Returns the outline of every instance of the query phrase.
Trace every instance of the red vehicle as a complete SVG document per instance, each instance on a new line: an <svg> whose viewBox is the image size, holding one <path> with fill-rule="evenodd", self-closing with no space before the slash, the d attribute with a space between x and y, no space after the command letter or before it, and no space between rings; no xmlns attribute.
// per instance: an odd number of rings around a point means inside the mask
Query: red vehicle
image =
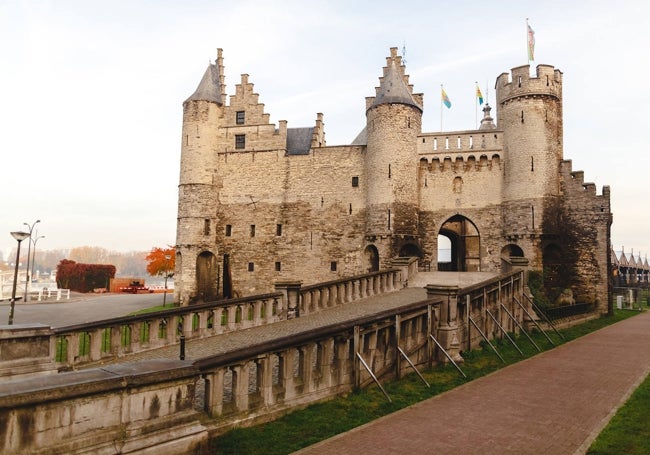
<svg viewBox="0 0 650 455"><path fill-rule="evenodd" d="M129 286L119 288L121 292L124 292L136 294L140 292L144 292L153 293L153 290L151 290L143 284L136 280L137 281L132 281L129 285Z"/></svg>

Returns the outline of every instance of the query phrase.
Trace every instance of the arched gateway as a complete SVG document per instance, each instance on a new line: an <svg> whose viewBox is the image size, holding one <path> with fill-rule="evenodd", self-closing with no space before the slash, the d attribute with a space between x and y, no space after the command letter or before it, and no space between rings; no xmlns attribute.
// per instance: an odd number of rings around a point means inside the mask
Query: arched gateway
<svg viewBox="0 0 650 455"><path fill-rule="evenodd" d="M448 238L451 245L450 262L447 263L439 261L438 269L446 271L480 271L480 236L477 228L469 219L461 215L454 215L442 224L438 235Z"/></svg>

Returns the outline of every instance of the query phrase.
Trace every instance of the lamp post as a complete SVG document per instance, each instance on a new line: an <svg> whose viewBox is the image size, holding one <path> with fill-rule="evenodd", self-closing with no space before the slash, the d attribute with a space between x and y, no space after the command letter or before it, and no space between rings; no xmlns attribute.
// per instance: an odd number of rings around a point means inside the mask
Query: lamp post
<svg viewBox="0 0 650 455"><path fill-rule="evenodd" d="M26 270L26 282L24 294L24 301L27 302L28 300L28 294L29 286L31 282L30 275L30 267L31 245L31 239L28 245L27 265ZM23 223L24 225L28 226L29 230L28 236L31 238L33 229L36 224L40 222L40 219L34 222L33 224Z"/></svg>
<svg viewBox="0 0 650 455"><path fill-rule="evenodd" d="M18 273L20 254L20 250L21 242L30 236L30 234L26 232L19 231L11 232L11 234L18 243L15 267L13 284L11 301L10 302L10 310L9 314L8 325L12 325L13 323L16 294L17 283Z"/></svg>
<svg viewBox="0 0 650 455"><path fill-rule="evenodd" d="M165 255L165 261L166 259L165 266L165 277L164 292L163 303L163 307L165 307L166 303L167 286L168 284L167 283L169 275L169 261L172 257L169 255Z"/></svg>
<svg viewBox="0 0 650 455"><path fill-rule="evenodd" d="M34 274L35 262L36 248L36 244L39 239L45 238L45 236L38 236L38 232L35 238L31 238L31 242L33 243L34 247L34 249L32 253L31 270L31 276L33 279Z"/></svg>

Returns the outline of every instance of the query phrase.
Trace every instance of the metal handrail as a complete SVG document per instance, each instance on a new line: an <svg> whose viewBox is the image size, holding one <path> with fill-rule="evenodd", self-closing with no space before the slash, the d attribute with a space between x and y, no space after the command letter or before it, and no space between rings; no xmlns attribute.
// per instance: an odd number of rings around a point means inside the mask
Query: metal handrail
<svg viewBox="0 0 650 455"><path fill-rule="evenodd" d="M415 366L410 359L402 349L398 346L397 348L398 350L407 361L409 364L420 378L426 385L428 387L430 387L430 385Z"/></svg>
<svg viewBox="0 0 650 455"><path fill-rule="evenodd" d="M499 353L493 345L492 345L487 337L478 326L471 316L469 318L470 321L479 332L480 334L486 342L495 353L501 360L504 363L506 363L502 356Z"/></svg>
<svg viewBox="0 0 650 455"><path fill-rule="evenodd" d="M371 376L372 378L381 390L390 403L392 400L374 374L364 360L358 351L356 354L360 361L366 369Z"/></svg>
<svg viewBox="0 0 650 455"><path fill-rule="evenodd" d="M434 342L438 347L445 355L448 359L453 365L461 374L464 378L468 378L467 377L464 372L460 368L449 354L436 339L432 334L429 334L429 336Z"/></svg>
<svg viewBox="0 0 650 455"><path fill-rule="evenodd" d="M534 346L538 351L539 352L541 352L541 350L537 344L534 341L528 334L527 332L507 308L506 306L501 303L501 306L515 323Z"/></svg>
<svg viewBox="0 0 650 455"><path fill-rule="evenodd" d="M489 310L486 310L486 312L492 319L498 327L511 343L517 350L521 355L522 356L524 356L524 354L519 348L516 344L515 341L511 338L507 332L501 325L492 313L491 314Z"/></svg>

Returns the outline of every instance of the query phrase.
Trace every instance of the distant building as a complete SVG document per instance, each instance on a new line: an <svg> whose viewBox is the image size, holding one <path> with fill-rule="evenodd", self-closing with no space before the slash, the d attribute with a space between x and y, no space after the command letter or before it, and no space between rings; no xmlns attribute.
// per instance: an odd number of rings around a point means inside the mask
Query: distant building
<svg viewBox="0 0 650 455"><path fill-rule="evenodd" d="M604 187L601 195L563 155L562 72L549 65L538 65L534 77L526 64L496 78L497 121L493 120L488 104L478 130L422 132L423 94L414 93L396 47L391 49L374 95L366 98L366 125L351 145L326 146L323 115L318 113L313 127L288 128L286 120L273 125L245 73L228 100L221 49L215 63L209 65L195 92L184 102L177 230L175 296L185 304L202 300L270 292L275 281L298 280L309 284L390 267L393 257L418 256L422 268L468 271L504 271L513 255L528 258L530 269L543 271L548 290L557 294L570 287L577 302L597 302L603 312L607 306L611 216L609 187ZM438 236L448 237L451 244L451 262L438 263Z"/></svg>

